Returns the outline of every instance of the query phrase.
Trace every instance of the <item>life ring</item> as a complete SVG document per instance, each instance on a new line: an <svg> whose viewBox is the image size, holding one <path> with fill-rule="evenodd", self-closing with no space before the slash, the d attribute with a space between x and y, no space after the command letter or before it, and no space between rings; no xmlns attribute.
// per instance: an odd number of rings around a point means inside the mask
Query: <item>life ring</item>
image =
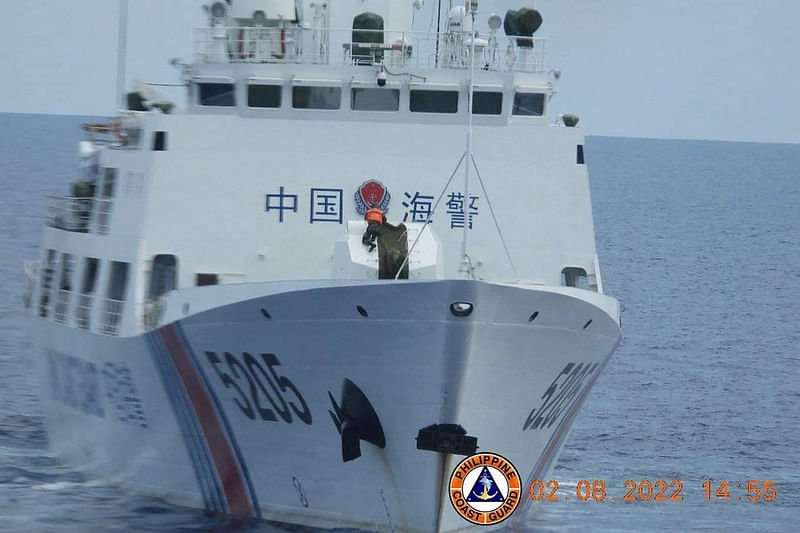
<svg viewBox="0 0 800 533"><path fill-rule="evenodd" d="M249 57L253 57L253 51L246 52L244 44L245 38L245 29L241 28L238 33L238 55L240 59L245 59Z"/></svg>
<svg viewBox="0 0 800 533"><path fill-rule="evenodd" d="M281 51L280 53L272 52L272 57L278 59L284 59L286 55L286 32L285 28L280 28L280 39Z"/></svg>

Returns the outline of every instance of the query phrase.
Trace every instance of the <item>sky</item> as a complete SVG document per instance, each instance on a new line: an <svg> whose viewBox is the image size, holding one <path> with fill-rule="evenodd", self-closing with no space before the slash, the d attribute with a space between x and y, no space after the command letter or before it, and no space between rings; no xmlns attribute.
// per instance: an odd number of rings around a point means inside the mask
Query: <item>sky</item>
<svg viewBox="0 0 800 533"><path fill-rule="evenodd" d="M591 135L800 143L800 30L800 0L480 0L478 20L484 30L489 13L534 6L543 14L544 23L536 36L547 38L547 62L563 72L552 107L556 113L570 112L581 116L581 127ZM0 84L0 112L107 115L115 111L118 0L1 0L7 25L0 34L0 68L4 82ZM191 58L193 29L206 23L201 0L129 0L127 78L159 83L178 83L178 71L168 65L170 57ZM418 13L416 29L427 30L435 0L426 0L426 7Z"/></svg>

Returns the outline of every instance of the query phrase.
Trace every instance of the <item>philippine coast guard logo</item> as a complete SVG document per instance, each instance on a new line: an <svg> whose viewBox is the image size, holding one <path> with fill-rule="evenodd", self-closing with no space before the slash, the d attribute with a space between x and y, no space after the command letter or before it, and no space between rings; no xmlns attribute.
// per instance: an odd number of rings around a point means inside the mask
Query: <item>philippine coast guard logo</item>
<svg viewBox="0 0 800 533"><path fill-rule="evenodd" d="M517 470L508 460L494 453L479 453L464 459L455 469L450 477L449 491L451 502L456 510L465 520L478 525L490 525L499 523L508 518L516 508L520 501L521 491L521 481Z"/></svg>
<svg viewBox="0 0 800 533"><path fill-rule="evenodd" d="M387 212L391 196L385 186L381 183L375 180L369 180L361 185L355 195L356 209L361 215L365 215L371 204L376 204L384 213Z"/></svg>

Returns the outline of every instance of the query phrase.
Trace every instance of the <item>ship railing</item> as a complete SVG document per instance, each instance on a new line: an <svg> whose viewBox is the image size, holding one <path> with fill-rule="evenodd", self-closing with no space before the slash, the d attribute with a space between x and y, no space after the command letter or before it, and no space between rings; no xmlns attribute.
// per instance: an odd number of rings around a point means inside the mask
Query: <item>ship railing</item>
<svg viewBox="0 0 800 533"><path fill-rule="evenodd" d="M89 228L89 221L94 200L93 198L85 197L65 197L49 196L49 209L47 223L48 226L68 231L79 232L88 232Z"/></svg>
<svg viewBox="0 0 800 533"><path fill-rule="evenodd" d="M156 300L148 300L142 304L142 321L145 332L155 329L160 326L166 307L166 301L163 297Z"/></svg>
<svg viewBox="0 0 800 533"><path fill-rule="evenodd" d="M96 205L95 214L95 227L98 234L108 234L110 223L110 217L112 206L112 200L106 199L98 199L94 201Z"/></svg>
<svg viewBox="0 0 800 533"><path fill-rule="evenodd" d="M76 310L76 316L75 320L78 327L84 329L89 329L91 321L91 311L93 299L93 294L83 293L79 295Z"/></svg>
<svg viewBox="0 0 800 533"><path fill-rule="evenodd" d="M124 305L124 301L110 299L106 299L103 306L100 333L111 336L118 336Z"/></svg>
<svg viewBox="0 0 800 533"><path fill-rule="evenodd" d="M57 292L54 310L54 319L56 322L64 324L67 320L67 313L71 297L71 291L62 289Z"/></svg>
<svg viewBox="0 0 800 533"><path fill-rule="evenodd" d="M546 73L545 56L547 39L493 34L475 37L475 57L472 59L472 35L465 32L436 33L369 30L336 30L305 28L214 27L195 29L194 56L196 63L250 63L341 64L370 65L383 63L389 68L452 69L466 69L472 64L485 71L516 71L538 73Z"/></svg>

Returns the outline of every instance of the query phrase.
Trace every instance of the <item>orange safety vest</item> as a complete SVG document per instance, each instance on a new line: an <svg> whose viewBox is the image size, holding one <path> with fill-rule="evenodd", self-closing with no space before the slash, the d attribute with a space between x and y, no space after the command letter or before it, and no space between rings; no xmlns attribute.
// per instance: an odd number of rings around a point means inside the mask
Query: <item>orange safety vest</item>
<svg viewBox="0 0 800 533"><path fill-rule="evenodd" d="M383 211L377 208L372 208L367 211L365 218L368 223L374 223L381 224L383 220Z"/></svg>

